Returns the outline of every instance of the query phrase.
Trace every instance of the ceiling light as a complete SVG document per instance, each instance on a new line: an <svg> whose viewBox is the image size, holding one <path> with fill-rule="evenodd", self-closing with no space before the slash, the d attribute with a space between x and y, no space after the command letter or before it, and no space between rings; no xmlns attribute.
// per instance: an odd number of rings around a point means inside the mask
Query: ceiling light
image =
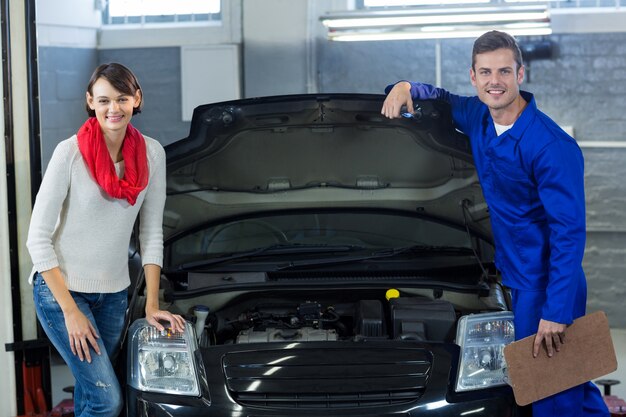
<svg viewBox="0 0 626 417"><path fill-rule="evenodd" d="M453 30L447 29L423 28L421 32L399 32L377 33L348 33L329 35L329 39L335 41L373 41L396 40L411 40L466 38L477 38L489 30L487 29L478 29L474 30L460 29ZM550 35L553 31L548 27L546 28L529 28L503 29L512 36L539 36Z"/></svg>
<svg viewBox="0 0 626 417"><path fill-rule="evenodd" d="M320 20L328 29L328 39L339 41L391 40L410 39L455 38L475 37L494 29L506 31L514 36L527 35L546 35L551 33L549 15L546 6L507 6L493 7L482 7L419 9L352 13L348 12L324 16Z"/></svg>

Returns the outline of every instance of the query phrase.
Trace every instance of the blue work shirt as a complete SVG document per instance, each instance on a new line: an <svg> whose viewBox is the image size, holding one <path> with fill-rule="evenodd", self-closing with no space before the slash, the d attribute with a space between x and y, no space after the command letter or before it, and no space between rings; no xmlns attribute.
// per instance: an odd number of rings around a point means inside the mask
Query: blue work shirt
<svg viewBox="0 0 626 417"><path fill-rule="evenodd" d="M585 280L582 264L586 239L584 181L584 163L582 153L576 142L545 114L538 110L533 95L522 91L521 95L529 103L510 129L498 136L488 107L476 97L459 96L427 84L411 83L411 95L413 99L443 99L451 104L453 119L458 128L469 136L476 166L485 199L489 208L496 251L495 262L503 277L503 284L515 289L533 291L546 291L547 299L542 311L542 319L567 324L573 322L573 302L579 283ZM384 91L390 92L392 85Z"/></svg>

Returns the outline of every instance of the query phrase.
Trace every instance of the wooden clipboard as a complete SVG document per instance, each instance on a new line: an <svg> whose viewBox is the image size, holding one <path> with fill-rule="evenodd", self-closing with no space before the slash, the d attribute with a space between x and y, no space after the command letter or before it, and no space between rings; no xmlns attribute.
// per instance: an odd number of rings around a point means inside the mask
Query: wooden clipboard
<svg viewBox="0 0 626 417"><path fill-rule="evenodd" d="M508 369L509 383L512 387L517 404L523 406L612 372L617 369L617 361L606 314L600 310L577 319L565 330L565 341L559 352L555 352L551 358L547 356L545 346L541 349L537 358L533 358L532 353L535 335L533 335L507 345L504 349L504 353Z"/></svg>

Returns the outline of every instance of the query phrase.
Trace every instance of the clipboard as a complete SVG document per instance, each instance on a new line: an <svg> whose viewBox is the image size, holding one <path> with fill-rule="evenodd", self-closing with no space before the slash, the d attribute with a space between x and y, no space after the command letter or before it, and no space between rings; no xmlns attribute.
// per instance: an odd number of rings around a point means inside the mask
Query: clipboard
<svg viewBox="0 0 626 417"><path fill-rule="evenodd" d="M523 406L612 372L617 369L617 361L606 314L600 310L577 319L565 330L565 342L558 351L550 359L544 346L540 351L537 357L533 358L532 353L535 334L505 346L504 353L508 369L509 383L512 387L517 405Z"/></svg>

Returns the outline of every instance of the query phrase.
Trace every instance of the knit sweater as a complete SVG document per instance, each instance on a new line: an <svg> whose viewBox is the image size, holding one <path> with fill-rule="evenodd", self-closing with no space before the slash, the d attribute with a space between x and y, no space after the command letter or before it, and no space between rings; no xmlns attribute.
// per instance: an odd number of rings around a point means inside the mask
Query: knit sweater
<svg viewBox="0 0 626 417"><path fill-rule="evenodd" d="M155 140L145 136L149 170L149 181L147 186L139 195L135 205L131 205L124 199L117 199L106 194L93 178L79 150L76 135L58 144L50 160L34 205L26 244L30 253L34 267L29 279L32 284L33 272L43 272L59 266L69 290L88 293L108 293L121 291L130 285L128 264L129 244L133 226L139 213L140 219L140 229L139 236L142 264L154 264L162 266L163 254L163 237L162 224L165 199L165 153L163 147ZM123 176L124 161L115 164L118 176Z"/></svg>

